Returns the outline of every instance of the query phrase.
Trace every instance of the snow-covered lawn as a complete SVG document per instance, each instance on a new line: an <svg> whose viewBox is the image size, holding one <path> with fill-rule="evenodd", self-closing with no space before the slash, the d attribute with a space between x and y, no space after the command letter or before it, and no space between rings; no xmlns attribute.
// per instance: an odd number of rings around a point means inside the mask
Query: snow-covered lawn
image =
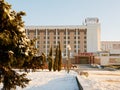
<svg viewBox="0 0 120 90"><path fill-rule="evenodd" d="M67 72L63 71L57 72L59 71L53 72L46 71L42 71L40 72L32 72L28 74L28 78L29 78L33 81L30 81L29 85L25 88L23 89L26 90L78 90L77 82L76 81L75 76L77 75L75 72L71 71L69 75Z"/></svg>
<svg viewBox="0 0 120 90"><path fill-rule="evenodd" d="M17 87L17 90L79 90L78 87L78 83L77 85L76 79L77 73L73 71L70 71L69 75L65 70L63 70L59 72L58 71L54 72L49 72L48 70L44 70L44 71L31 72L27 74L27 76L30 80L31 78L31 80L27 86L28 87L21 89L23 88ZM1 90L2 86L1 84L0 86L0 90Z"/></svg>
<svg viewBox="0 0 120 90"><path fill-rule="evenodd" d="M87 77L78 75L78 77L80 81L84 88L85 86L85 89L83 90L120 90L120 71L84 71L89 73L89 76Z"/></svg>
<svg viewBox="0 0 120 90"><path fill-rule="evenodd" d="M17 90L79 90L75 77L77 76L78 77L80 82L83 87L83 90L120 90L120 71L98 71L88 70L83 72L88 72L89 76L87 77L83 75L82 76L71 70L69 74L64 70L63 70L59 72L58 71L54 72L50 72L47 70L42 71L32 72L28 73L27 77L31 79L31 80L27 86L27 87L23 89L19 87L18 86ZM0 85L0 90L2 86L3 85Z"/></svg>

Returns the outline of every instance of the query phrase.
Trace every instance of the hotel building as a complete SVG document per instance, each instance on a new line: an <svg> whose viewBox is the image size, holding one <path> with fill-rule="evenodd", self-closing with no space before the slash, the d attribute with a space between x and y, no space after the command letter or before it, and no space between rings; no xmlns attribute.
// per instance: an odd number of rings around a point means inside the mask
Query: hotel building
<svg viewBox="0 0 120 90"><path fill-rule="evenodd" d="M70 57L74 57L74 56L79 54L80 53L92 53L96 52L100 50L100 32L101 31L100 24L98 18L86 18L84 24L82 25L73 25L57 26L26 26L26 32L27 36L31 39L37 38L36 45L37 50L38 48L38 55L42 55L41 54L43 51L47 56L49 53L50 47L52 46L54 52L57 44L58 46L58 42L60 42L62 51L62 57L65 58L68 54L67 46L70 45L71 49L70 53Z"/></svg>

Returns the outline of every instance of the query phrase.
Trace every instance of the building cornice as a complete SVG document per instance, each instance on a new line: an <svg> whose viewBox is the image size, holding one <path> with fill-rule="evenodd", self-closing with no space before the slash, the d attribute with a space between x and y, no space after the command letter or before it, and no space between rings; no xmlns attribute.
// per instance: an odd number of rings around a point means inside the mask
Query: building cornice
<svg viewBox="0 0 120 90"><path fill-rule="evenodd" d="M84 29L88 28L84 25L63 25L59 26L25 26L26 29Z"/></svg>

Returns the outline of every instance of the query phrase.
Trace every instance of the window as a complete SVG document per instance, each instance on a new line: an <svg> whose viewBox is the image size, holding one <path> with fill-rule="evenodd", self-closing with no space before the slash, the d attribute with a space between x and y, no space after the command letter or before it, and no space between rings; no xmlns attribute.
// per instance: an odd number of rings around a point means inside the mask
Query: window
<svg viewBox="0 0 120 90"><path fill-rule="evenodd" d="M69 35L68 38L69 39L70 39Z"/></svg>
<svg viewBox="0 0 120 90"><path fill-rule="evenodd" d="M66 39L66 37L63 38Z"/></svg>
<svg viewBox="0 0 120 90"><path fill-rule="evenodd" d="M120 44L113 44L113 49L120 49Z"/></svg>
<svg viewBox="0 0 120 90"><path fill-rule="evenodd" d="M38 39L40 39L40 36L38 36Z"/></svg>
<svg viewBox="0 0 120 90"><path fill-rule="evenodd" d="M64 35L66 35L66 32L64 32Z"/></svg>
<svg viewBox="0 0 120 90"><path fill-rule="evenodd" d="M76 48L76 45L74 45L74 48Z"/></svg>
<svg viewBox="0 0 120 90"><path fill-rule="evenodd" d="M47 32L47 35L49 35L49 32Z"/></svg>
<svg viewBox="0 0 120 90"><path fill-rule="evenodd" d="M40 32L36 33L39 35L40 35Z"/></svg>
<svg viewBox="0 0 120 90"><path fill-rule="evenodd" d="M49 44L49 41L46 42Z"/></svg>
<svg viewBox="0 0 120 90"><path fill-rule="evenodd" d="M49 46L46 47L49 48Z"/></svg>
<svg viewBox="0 0 120 90"><path fill-rule="evenodd" d="M68 35L70 35L70 32L68 32Z"/></svg>
<svg viewBox="0 0 120 90"><path fill-rule="evenodd" d="M60 41L57 41L58 44Z"/></svg>
<svg viewBox="0 0 120 90"><path fill-rule="evenodd" d="M44 35L46 35L46 32L44 32Z"/></svg>
<svg viewBox="0 0 120 90"><path fill-rule="evenodd" d="M37 45L37 48L39 48L39 45Z"/></svg>
<svg viewBox="0 0 120 90"><path fill-rule="evenodd" d="M76 50L73 51L76 52Z"/></svg>
<svg viewBox="0 0 120 90"><path fill-rule="evenodd" d="M68 41L68 44L70 44L70 41Z"/></svg>
<svg viewBox="0 0 120 90"><path fill-rule="evenodd" d="M76 39L76 37L73 38Z"/></svg>
<svg viewBox="0 0 120 90"><path fill-rule="evenodd" d="M66 45L64 45L64 48L66 48Z"/></svg>
<svg viewBox="0 0 120 90"><path fill-rule="evenodd" d="M54 44L56 44L56 41L54 41Z"/></svg>
<svg viewBox="0 0 120 90"><path fill-rule="evenodd" d="M74 35L76 35L76 32L74 32Z"/></svg>
<svg viewBox="0 0 120 90"><path fill-rule="evenodd" d="M46 44L45 40L44 43L45 44Z"/></svg>
<svg viewBox="0 0 120 90"><path fill-rule="evenodd" d="M66 56L66 53L64 53L64 56Z"/></svg>

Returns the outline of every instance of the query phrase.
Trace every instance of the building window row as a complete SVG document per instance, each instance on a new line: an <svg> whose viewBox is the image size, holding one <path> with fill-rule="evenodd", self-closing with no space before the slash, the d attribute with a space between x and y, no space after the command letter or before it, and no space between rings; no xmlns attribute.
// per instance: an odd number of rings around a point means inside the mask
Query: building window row
<svg viewBox="0 0 120 90"><path fill-rule="evenodd" d="M74 39L80 39L80 36L78 36L78 38L75 36L74 35ZM37 36L37 39L40 39L40 36ZM51 36L48 36L47 39L50 39ZM57 39L60 39L60 36L58 36ZM70 39L70 37L69 35L67 39ZM46 36L44 36L44 39L46 39ZM64 39L66 39L66 36L64 36ZM54 38L55 39L56 39L55 35ZM83 38L86 39L86 37ZM35 35L34 38L36 37Z"/></svg>
<svg viewBox="0 0 120 90"><path fill-rule="evenodd" d="M46 31L40 32L38 30L37 35L40 35L42 32L45 36L46 35ZM50 33L56 35L56 31L50 32L48 30L47 35L50 35ZM65 36L66 34L66 32L57 32L57 35L59 35L63 33ZM76 32L69 32L68 30L67 34L70 35L72 33L74 33L75 36L76 34ZM32 34L33 32L28 31L27 33L29 36L31 32ZM35 34L36 36L36 31L34 31L34 36ZM80 30L77 34L80 35ZM83 33L86 34L86 32Z"/></svg>
<svg viewBox="0 0 120 90"><path fill-rule="evenodd" d="M74 39L80 39L80 36L77 37L75 36L74 36ZM66 36L64 36L64 39L70 39L70 36L69 36L66 38ZM40 39L41 38L40 36L37 36L37 39ZM47 39L50 39L51 36L47 36ZM57 36L57 39L60 39L61 37L60 36ZM44 39L46 39L46 36L44 36ZM54 36L54 39L56 39L56 36ZM84 39L86 39L86 36L84 36ZM28 37L30 37L28 33ZM36 36L33 37L36 38ZM43 37L43 36L42 36Z"/></svg>
<svg viewBox="0 0 120 90"><path fill-rule="evenodd" d="M39 44L43 42L43 44L46 44L46 41L37 41L38 45ZM64 44L68 43L69 44L72 42L70 41L64 41ZM78 43L79 45L80 43L80 41L76 41L78 42L74 41L74 44ZM47 45L48 44L52 41L47 41ZM53 41L54 44L56 44L56 41ZM58 44L60 41L57 41ZM86 44L86 41L83 42Z"/></svg>

